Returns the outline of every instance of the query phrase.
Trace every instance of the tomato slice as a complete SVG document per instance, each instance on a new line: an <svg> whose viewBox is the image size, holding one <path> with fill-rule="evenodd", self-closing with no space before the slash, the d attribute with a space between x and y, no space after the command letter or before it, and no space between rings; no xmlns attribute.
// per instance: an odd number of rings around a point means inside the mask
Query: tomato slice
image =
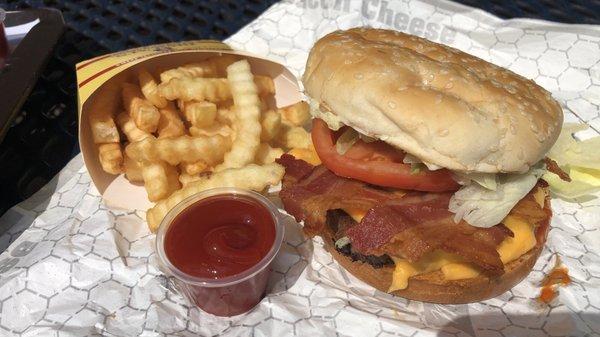
<svg viewBox="0 0 600 337"><path fill-rule="evenodd" d="M311 136L317 153L325 166L339 176L357 179L371 184L402 189L436 192L457 190L460 186L452 177L451 172L446 169L432 171L423 169L416 173L411 173L411 166L402 162L404 156L403 152L382 141L366 142L359 140L343 155L338 153L335 146L336 136L334 132L330 130L325 122L319 119L313 119Z"/></svg>

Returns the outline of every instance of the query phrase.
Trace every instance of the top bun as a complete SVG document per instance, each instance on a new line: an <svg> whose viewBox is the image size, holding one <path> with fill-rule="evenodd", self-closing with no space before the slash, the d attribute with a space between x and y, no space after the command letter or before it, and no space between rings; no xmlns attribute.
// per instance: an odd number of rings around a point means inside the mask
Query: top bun
<svg viewBox="0 0 600 337"><path fill-rule="evenodd" d="M324 109L337 116L342 123L372 137L378 138L407 152L428 163L459 171L498 172L523 172L544 157L559 135L563 117L561 108L548 92L528 79L456 49L421 38L389 30L360 28L334 32L320 39L310 52L303 81L307 94Z"/></svg>

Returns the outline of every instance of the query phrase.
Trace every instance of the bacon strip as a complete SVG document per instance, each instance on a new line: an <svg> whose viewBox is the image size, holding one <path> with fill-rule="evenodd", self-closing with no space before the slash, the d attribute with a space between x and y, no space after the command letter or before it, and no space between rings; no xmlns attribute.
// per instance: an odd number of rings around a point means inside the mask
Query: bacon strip
<svg viewBox="0 0 600 337"><path fill-rule="evenodd" d="M348 236L353 244L355 250L364 254L371 254L376 255L383 252L398 256L402 256L412 262L416 262L426 254L438 249L459 255L467 261L474 263L492 275L500 275L503 271L503 264L496 250L497 245L513 233L502 224L489 228L479 228L471 226L463 221L457 224L453 220L453 214L448 211L448 204L451 194L430 194L419 197L412 197L413 200L393 200L385 204L377 206L370 210L360 223L347 231Z"/></svg>
<svg viewBox="0 0 600 337"><path fill-rule="evenodd" d="M415 262L431 250L439 249L462 256L465 260L479 266L490 274L495 275L503 273L503 266L495 247L508 236L512 236L512 232L502 225L498 225L491 228L476 228L464 222L457 224L453 222L453 214L447 210L451 193L428 193L414 192L401 197L391 191L377 189L359 181L337 176L323 166L314 167L289 155L284 155L277 161L287 168L280 197L286 210L295 217L297 221L305 221L304 232L310 236L319 235L329 229L326 225L326 214L329 209L357 208L368 211L360 223L348 229L345 233L350 239L355 250L363 254L379 255L388 254L404 257Z"/></svg>
<svg viewBox="0 0 600 337"><path fill-rule="evenodd" d="M572 180L568 174L560 168L560 167L555 161L548 157L545 157L544 159L546 166L547 170L555 174L564 181L569 182Z"/></svg>
<svg viewBox="0 0 600 337"><path fill-rule="evenodd" d="M284 155L276 161L287 168L283 181L283 186L279 196L287 212L294 216L296 220L305 222L304 229L305 233L311 236L318 235L326 227L326 211L333 209L352 208L366 211L378 204L395 197L394 193L369 187L365 184L356 180L339 177L323 166L313 167L309 164L290 155Z"/></svg>

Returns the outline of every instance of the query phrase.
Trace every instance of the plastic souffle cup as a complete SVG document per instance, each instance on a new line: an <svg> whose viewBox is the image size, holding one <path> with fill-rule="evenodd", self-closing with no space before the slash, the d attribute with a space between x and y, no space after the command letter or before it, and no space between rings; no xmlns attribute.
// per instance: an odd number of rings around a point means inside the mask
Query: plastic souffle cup
<svg viewBox="0 0 600 337"><path fill-rule="evenodd" d="M264 296L271 268L271 264L280 248L284 237L284 227L279 210L268 198L256 192L235 188L216 188L199 193L187 198L170 210L161 223L156 236L156 250L160 264L168 275L174 277L176 284L186 298L204 311L219 316L232 316L244 313L256 306ZM182 265L177 265L177 256L173 251L171 245L181 245L193 249L205 250L216 240L208 236L222 238L221 229L225 229L233 222L242 224L251 222L248 213L244 214L240 207L229 207L226 212L219 210L219 199L254 204L263 216L270 215L269 226L275 226L272 244L266 253L257 263L238 273L222 277L201 277L182 270ZM192 238L177 232L177 241L169 237L180 222L184 218L199 226L194 220L199 222L208 221L213 218L217 222L224 222L201 236ZM237 251L248 240L245 234L240 237L238 232L231 232L234 239L231 245L223 249L231 256L240 256L244 259L243 251ZM186 211L201 209L205 206L203 213L186 216ZM267 236L271 236L272 231L266 231L271 234L255 238L262 239ZM221 261L229 263L226 256ZM263 249L267 249L267 243L263 243ZM193 252L205 254L202 250ZM211 255L208 260L214 261ZM211 204L203 206L203 202Z"/></svg>

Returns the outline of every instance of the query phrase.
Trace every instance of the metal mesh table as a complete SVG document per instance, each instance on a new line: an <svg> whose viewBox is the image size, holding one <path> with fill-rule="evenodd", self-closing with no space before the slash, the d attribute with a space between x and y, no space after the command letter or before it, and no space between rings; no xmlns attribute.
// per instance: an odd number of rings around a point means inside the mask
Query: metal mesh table
<svg viewBox="0 0 600 337"><path fill-rule="evenodd" d="M79 61L110 52L157 43L196 39L224 39L251 21L276 1L272 0L206 0L202 1L186 0L157 0L147 1L103 0L67 1L51 0L0 0L0 7L10 10L44 7L52 7L61 10L67 25L67 29L45 70L0 147L0 215L11 206L29 196L47 182L78 152L77 137L76 90L73 66ZM600 1L572 0L508 1L498 0L459 0L464 4L480 8L504 18L517 17L529 17L569 23L600 24Z"/></svg>

